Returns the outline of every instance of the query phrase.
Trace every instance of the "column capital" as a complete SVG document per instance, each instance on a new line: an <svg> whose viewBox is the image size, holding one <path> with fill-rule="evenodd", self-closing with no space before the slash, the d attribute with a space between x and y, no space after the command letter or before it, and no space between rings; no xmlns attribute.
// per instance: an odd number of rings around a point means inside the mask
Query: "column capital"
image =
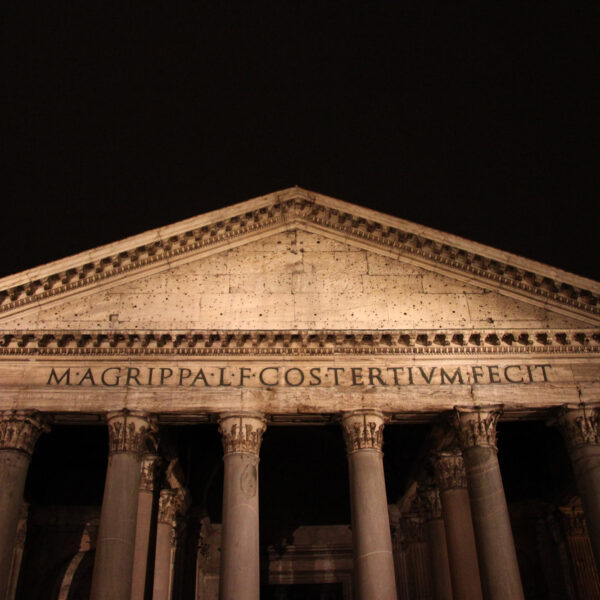
<svg viewBox="0 0 600 600"><path fill-rule="evenodd" d="M366 449L382 450L383 442L384 417L382 413L374 410L358 410L342 414L342 429L347 451L350 454L356 451Z"/></svg>
<svg viewBox="0 0 600 600"><path fill-rule="evenodd" d="M148 449L148 445L155 445L154 435L157 431L156 419L152 416L146 413L138 411L121 410L123 411L113 412L107 414L107 421L109 437L109 455L120 453L132 453L141 454Z"/></svg>
<svg viewBox="0 0 600 600"><path fill-rule="evenodd" d="M463 457L460 449L455 449L436 453L432 458L432 462L434 469L434 475L437 487L442 492L449 489L462 488L467 488L467 483L466 474Z"/></svg>
<svg viewBox="0 0 600 600"><path fill-rule="evenodd" d="M424 518L428 521L431 520L440 519L442 512L441 502L438 487L431 485L424 486L419 486L418 491L420 508Z"/></svg>
<svg viewBox="0 0 600 600"><path fill-rule="evenodd" d="M425 536L424 519L419 513L407 513L402 516L400 526L402 531L403 543L406 545L413 543L417 543L425 541Z"/></svg>
<svg viewBox="0 0 600 600"><path fill-rule="evenodd" d="M0 411L0 450L13 450L22 452L30 456L33 454L35 445L41 433L49 431L49 419L44 415L35 411L9 410L11 411Z"/></svg>
<svg viewBox="0 0 600 600"><path fill-rule="evenodd" d="M150 492L154 491L157 481L159 472L162 465L162 459L157 454L151 453L147 453L142 456L140 475L140 490Z"/></svg>
<svg viewBox="0 0 600 600"><path fill-rule="evenodd" d="M590 405L581 404L579 405L565 405L558 410L554 423L561 432L569 449L589 444L600 444L600 405L596 404Z"/></svg>
<svg viewBox="0 0 600 600"><path fill-rule="evenodd" d="M219 421L219 430L222 436L224 454L237 453L248 453L258 456L259 454L263 434L266 429L266 421L263 415L259 413L228 413L220 415Z"/></svg>
<svg viewBox="0 0 600 600"><path fill-rule="evenodd" d="M496 439L497 435L496 428L497 422L502 413L502 406L493 406L485 408L478 407L470 409L468 408L455 408L453 414L453 423L458 435L459 442L463 450L474 447L490 447L497 451Z"/></svg>
<svg viewBox="0 0 600 600"><path fill-rule="evenodd" d="M183 489L164 489L160 492L158 508L158 522L165 523L175 528L179 517L185 513L188 507L188 500L187 495Z"/></svg>

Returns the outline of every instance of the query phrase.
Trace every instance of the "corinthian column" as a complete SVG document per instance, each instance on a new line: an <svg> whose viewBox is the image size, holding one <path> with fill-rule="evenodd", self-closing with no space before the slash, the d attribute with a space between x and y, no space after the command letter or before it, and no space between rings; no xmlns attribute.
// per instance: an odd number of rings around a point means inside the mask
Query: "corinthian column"
<svg viewBox="0 0 600 600"><path fill-rule="evenodd" d="M457 448L449 451L441 452L434 456L433 462L435 478L440 494L441 507L447 543L452 588L455 600L482 600L482 594L475 538L467 488L467 482L462 453Z"/></svg>
<svg viewBox="0 0 600 600"><path fill-rule="evenodd" d="M342 420L342 427L347 451L350 480L350 490L356 595L356 600L397 600L388 508L382 458L382 452L384 419L381 413L369 410L361 410L345 414Z"/></svg>
<svg viewBox="0 0 600 600"><path fill-rule="evenodd" d="M578 406L565 406L559 412L556 423L563 435L573 466L579 493L581 497L591 543L595 558L598 573L600 573L600 405L586 406L582 404Z"/></svg>
<svg viewBox="0 0 600 600"><path fill-rule="evenodd" d="M3 411L0 416L0 594L4 594L8 588L11 565L19 518L23 499L23 495L27 473L36 442L42 432L49 429L43 416L38 413L23 411Z"/></svg>
<svg viewBox="0 0 600 600"><path fill-rule="evenodd" d="M219 600L259 600L260 594L258 487L258 467L260 446L263 434L266 428L264 416L257 414L223 414L219 420L224 452L224 480Z"/></svg>
<svg viewBox="0 0 600 600"><path fill-rule="evenodd" d="M427 538L432 580L433 584L434 600L453 600L453 596L447 546L444 522L442 518L442 512L440 496L437 488L432 486L419 487L420 502L425 522L425 529Z"/></svg>
<svg viewBox="0 0 600 600"><path fill-rule="evenodd" d="M92 580L91 600L130 600L135 544L141 457L145 450L149 435L155 430L155 426L149 415L125 411L107 414L109 441L109 455Z"/></svg>
<svg viewBox="0 0 600 600"><path fill-rule="evenodd" d="M157 454L149 453L143 456L141 465L137 515L133 572L132 577L132 583L131 600L144 600L148 583L148 568L149 560L153 558L154 552L150 552L153 524L155 513L155 488L158 472L161 465L161 461Z"/></svg>
<svg viewBox="0 0 600 600"><path fill-rule="evenodd" d="M154 576L153 600L170 600L173 594L173 583L175 568L175 558L177 542L177 530L180 523L180 518L187 509L188 505L188 498L183 490L165 489L161 491L159 499Z"/></svg>
<svg viewBox="0 0 600 600"><path fill-rule="evenodd" d="M496 435L496 425L502 410L495 408L456 409L454 416L460 444L462 448L466 472L483 589L486 600L519 600L524 598L508 510L497 456Z"/></svg>

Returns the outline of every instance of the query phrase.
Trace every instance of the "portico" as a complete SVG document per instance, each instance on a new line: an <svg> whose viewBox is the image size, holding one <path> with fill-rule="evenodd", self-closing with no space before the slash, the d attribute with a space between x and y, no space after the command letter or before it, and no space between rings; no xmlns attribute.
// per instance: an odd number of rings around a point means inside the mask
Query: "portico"
<svg viewBox="0 0 600 600"><path fill-rule="evenodd" d="M600 284L506 253L294 187L0 280L0 469L5 486L0 494L0 513L7 522L0 537L0 589L32 600L40 595L27 575L40 570L56 579L56 598L242 600L306 597L364 600L477 598L498 599L527 597L527 589L594 590L599 586L596 565L600 556L598 501L600 374ZM518 488L510 434L503 446L502 431L530 431L548 422L547 443L557 446L556 490L536 499L536 535L554 539L542 556L529 553L532 532L516 531L518 502L532 499ZM58 457L70 434L93 440L97 471L81 477L83 503L70 503L68 490L50 492L43 482L44 457ZM56 536L65 557L55 563L34 539L52 523ZM294 476L303 484L288 505L274 502L276 486L295 488ZM17 538L24 494L30 505L25 539ZM579 518L577 544L565 524ZM323 454L311 448L310 440L322 440ZM574 573L574 564L589 565L585 575ZM564 446L550 427L564 434ZM24 484L31 463L30 485Z"/></svg>

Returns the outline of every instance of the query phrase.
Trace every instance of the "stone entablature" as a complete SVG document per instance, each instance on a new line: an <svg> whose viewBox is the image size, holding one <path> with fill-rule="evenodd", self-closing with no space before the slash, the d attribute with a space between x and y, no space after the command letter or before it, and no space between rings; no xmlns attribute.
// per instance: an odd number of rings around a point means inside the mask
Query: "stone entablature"
<svg viewBox="0 0 600 600"><path fill-rule="evenodd" d="M139 236L128 243L101 248L76 262L66 260L55 263L57 272L41 270L37 278L33 270L24 277L4 278L5 287L0 293L0 312L7 312L141 269L180 259L192 251L229 246L237 239L300 222L362 244L373 245L440 267L444 270L463 274L472 279L479 279L495 288L512 289L520 295L527 294L541 302L550 301L569 310L592 316L600 315L600 292L593 282L548 269L533 261L528 261L450 236L376 213L297 188L274 193L258 202L253 201L215 213L216 222L209 221L200 226L181 224ZM146 240L140 245L135 245L135 239Z"/></svg>

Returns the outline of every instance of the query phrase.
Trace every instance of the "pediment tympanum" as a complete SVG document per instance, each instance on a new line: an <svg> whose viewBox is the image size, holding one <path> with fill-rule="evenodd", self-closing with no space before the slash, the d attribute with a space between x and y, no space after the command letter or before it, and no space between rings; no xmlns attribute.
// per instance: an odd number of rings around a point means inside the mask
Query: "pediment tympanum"
<svg viewBox="0 0 600 600"><path fill-rule="evenodd" d="M217 330L349 330L524 329L584 328L590 326L586 320L567 316L546 306L513 297L483 286L477 281L471 284L404 260L337 240L324 233L316 233L295 227L207 255L200 252L184 263L165 263L154 273L133 273L125 279L41 304L19 314L3 317L2 326L18 330Z"/></svg>

